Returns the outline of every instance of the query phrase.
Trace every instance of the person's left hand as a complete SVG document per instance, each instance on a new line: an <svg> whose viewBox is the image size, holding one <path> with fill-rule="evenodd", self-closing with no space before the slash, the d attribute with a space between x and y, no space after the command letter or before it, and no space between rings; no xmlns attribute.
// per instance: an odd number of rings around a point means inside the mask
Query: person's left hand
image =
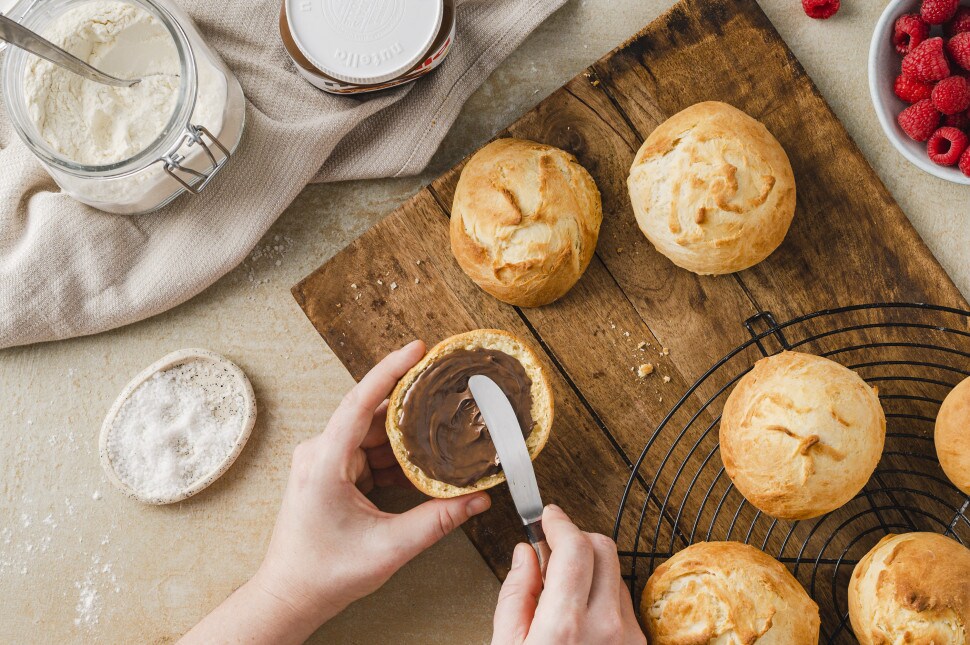
<svg viewBox="0 0 970 645"><path fill-rule="evenodd" d="M266 557L252 582L318 626L353 602L380 588L399 568L474 515L489 509L489 495L481 493L450 499L432 499L399 516L381 511L365 495L375 486L408 483L392 451L385 431L386 399L397 382L424 355L424 343L416 341L386 357L347 394L331 418L324 433L302 443L295 449L290 476Z"/></svg>

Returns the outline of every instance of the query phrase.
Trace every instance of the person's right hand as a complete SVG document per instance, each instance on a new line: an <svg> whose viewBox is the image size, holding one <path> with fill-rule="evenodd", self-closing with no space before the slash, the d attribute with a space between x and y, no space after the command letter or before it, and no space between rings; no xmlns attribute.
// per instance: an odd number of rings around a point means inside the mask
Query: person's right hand
<svg viewBox="0 0 970 645"><path fill-rule="evenodd" d="M502 587L494 617L492 645L646 645L646 640L635 616L629 592L621 577L620 566L615 543L604 535L583 532L574 525L562 510L552 504L544 509L542 524L552 553L548 565L544 589L537 558L530 545L523 543L516 546L510 571Z"/></svg>

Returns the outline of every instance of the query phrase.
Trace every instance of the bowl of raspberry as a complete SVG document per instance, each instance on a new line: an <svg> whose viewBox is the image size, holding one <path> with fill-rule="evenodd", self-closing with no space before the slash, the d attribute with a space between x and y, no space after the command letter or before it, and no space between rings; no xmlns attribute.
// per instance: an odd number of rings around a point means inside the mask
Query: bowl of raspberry
<svg viewBox="0 0 970 645"><path fill-rule="evenodd" d="M891 0L877 23L870 46L868 70L871 97L882 128L897 150L916 166L937 177L956 183L970 185L970 2L961 7L960 0Z"/></svg>

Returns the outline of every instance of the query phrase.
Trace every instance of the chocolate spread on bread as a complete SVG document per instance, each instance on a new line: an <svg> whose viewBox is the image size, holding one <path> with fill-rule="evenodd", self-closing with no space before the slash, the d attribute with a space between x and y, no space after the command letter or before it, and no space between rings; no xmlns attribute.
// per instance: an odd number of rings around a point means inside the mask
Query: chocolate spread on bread
<svg viewBox="0 0 970 645"><path fill-rule="evenodd" d="M402 440L410 461L435 480L458 486L468 486L482 478L500 471L497 454L479 410L468 387L470 376L481 374L493 379L508 397L514 409L526 439L533 429L531 380L519 360L501 351L479 348L470 350L463 349L447 353L424 370L411 385L404 399L399 424L403 434Z"/></svg>

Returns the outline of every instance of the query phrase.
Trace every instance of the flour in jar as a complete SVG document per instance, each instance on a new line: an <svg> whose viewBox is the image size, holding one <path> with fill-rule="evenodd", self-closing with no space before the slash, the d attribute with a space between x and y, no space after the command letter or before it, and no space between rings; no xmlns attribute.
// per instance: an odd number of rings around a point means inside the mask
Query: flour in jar
<svg viewBox="0 0 970 645"><path fill-rule="evenodd" d="M176 110L181 82L179 56L174 39L162 22L144 8L133 4L112 0L93 0L68 10L41 32L43 36L102 71L121 78L143 78L141 82L131 88L118 88L90 81L41 59L33 58L28 63L24 80L24 92L29 115L42 139L59 155L83 165L108 165L126 160L149 147L162 133ZM192 120L204 124L215 134L220 130L225 99L224 81L200 67L198 94Z"/></svg>
<svg viewBox="0 0 970 645"><path fill-rule="evenodd" d="M234 450L249 418L245 393L236 384L234 375L216 362L188 361L156 373L137 386L121 405L111 425L106 444L109 461L116 476L142 498L170 499L176 497L209 476L222 465Z"/></svg>

